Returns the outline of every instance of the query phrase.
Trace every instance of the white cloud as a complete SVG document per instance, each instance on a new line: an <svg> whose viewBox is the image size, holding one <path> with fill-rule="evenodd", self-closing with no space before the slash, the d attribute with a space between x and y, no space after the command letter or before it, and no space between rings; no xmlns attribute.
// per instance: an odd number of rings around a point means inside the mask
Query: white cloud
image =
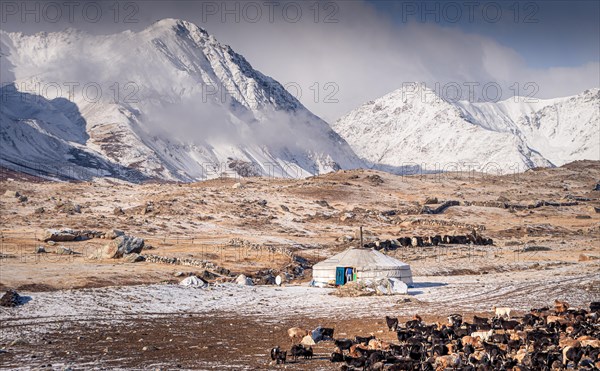
<svg viewBox="0 0 600 371"><path fill-rule="evenodd" d="M246 2L207 2L217 7L216 13L203 2L177 2L150 1L135 3L140 7L134 18L141 21L136 24L115 23L111 20L97 23L81 22L70 26L108 33L129 28L140 29L158 19L169 17L186 19L197 24L247 58L254 67L284 84L293 83L296 88L288 89L293 93L301 89L300 101L312 111L330 122L365 102L374 99L402 86L404 82L421 81L432 87L454 82L464 87L463 98L467 98L468 89L463 83L476 82L481 85L473 91L480 98L483 84L497 83L502 87L503 99L513 94L517 85L521 95L531 93L532 89L524 90L525 83L532 82L539 88L535 96L541 98L572 95L600 84L600 65L598 61L575 67L531 68L516 50L487 36L467 33L459 28L427 23L394 23L392 18L379 12L371 5L363 1L344 1L336 3L339 9L326 2L320 2L319 22L315 22L315 2L293 2L302 6L302 15L297 23L286 21L283 10L288 2L280 0L274 8L273 23L269 19L269 8L266 2L255 2L260 6L262 14L260 22L252 23L242 14ZM236 3L239 7L240 19L237 23L233 14L224 14L224 6L232 10ZM322 22L333 10L335 23ZM295 5L289 8L288 17L294 17ZM56 29L65 26L58 24L45 24ZM36 23L33 27L45 27Z"/></svg>

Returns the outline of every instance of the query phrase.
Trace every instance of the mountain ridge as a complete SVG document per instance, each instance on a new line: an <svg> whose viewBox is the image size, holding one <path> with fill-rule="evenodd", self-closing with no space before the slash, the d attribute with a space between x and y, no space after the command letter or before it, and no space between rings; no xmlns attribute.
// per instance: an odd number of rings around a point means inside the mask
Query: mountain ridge
<svg viewBox="0 0 600 371"><path fill-rule="evenodd" d="M248 61L199 27L187 21L164 19L139 32L127 31L112 35L92 35L78 31L26 35L1 32L2 56L13 66L14 81L5 82L3 90L9 104L1 111L3 147L7 149L0 157L5 165L31 163L43 166L51 160L58 166L73 166L87 174L94 164L75 161L71 152L76 151L105 164L94 171L101 176L123 176L115 168L129 168L139 171L144 177L168 180L191 181L220 176L225 172L236 177L241 164L244 173L267 176L302 177L345 168L361 167L363 163L343 140L325 122L309 111L275 80L253 69ZM70 100L64 88L55 99L48 99L33 88L38 81L44 87L68 81L88 82L103 93L97 101L90 101L83 88ZM74 103L77 112L71 114L79 124L64 116L58 120L53 114L52 100L61 99ZM63 131L80 135L53 135L51 141L42 127L65 127ZM24 95L41 95L39 101L33 104L22 103ZM53 143L54 153L48 157L47 139ZM82 121L85 127L83 134L78 127ZM76 66L72 70L61 66Z"/></svg>
<svg viewBox="0 0 600 371"><path fill-rule="evenodd" d="M445 99L421 83L412 83L366 103L337 120L332 126L351 146L355 152L376 168L417 166L435 171L449 167L497 168L505 173L525 170L536 167L558 166L571 161L586 159L600 160L600 141L593 139L600 138L600 124L597 107L600 103L600 89L589 89L578 95L526 103L524 97L515 97L496 103L489 102L473 103L466 101L453 102ZM560 121L552 120L549 113L552 106L559 110L564 116ZM565 146L559 145L570 130L580 134L567 137L575 143Z"/></svg>

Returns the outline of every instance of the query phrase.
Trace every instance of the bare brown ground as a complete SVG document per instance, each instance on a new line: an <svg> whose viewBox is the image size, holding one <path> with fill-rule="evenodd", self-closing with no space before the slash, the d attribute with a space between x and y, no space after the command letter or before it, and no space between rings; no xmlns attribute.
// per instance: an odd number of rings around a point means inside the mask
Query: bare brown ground
<svg viewBox="0 0 600 371"><path fill-rule="evenodd" d="M539 169L520 174L499 177L479 174L451 174L402 177L371 171L344 171L308 179L290 180L254 178L241 180L243 189L231 187L239 180L221 179L191 184L153 184L135 185L102 180L95 183L53 183L5 172L0 184L0 195L11 189L28 196L26 203L0 196L0 222L2 235L0 250L0 288L15 288L25 292L177 282L173 274L178 271L200 273L193 267L146 263L125 263L121 260L98 260L90 257L108 241L99 239L61 244L83 254L74 256L32 253L35 246L44 245L49 252L56 248L35 240L48 228L105 229L115 228L145 239L154 248L146 253L210 260L237 273L251 274L261 268L280 268L290 262L288 257L229 247L226 242L235 237L263 245L282 246L316 262L354 244L340 241L343 236L352 236L362 224L367 237L394 238L402 236L467 233L471 231L459 224L484 225L483 235L494 239L495 247L446 246L439 248L412 248L391 253L411 265L416 282L458 282L453 276L472 278L464 295L470 306L480 302L513 300L515 295L568 297L577 291L576 303L600 295L599 282L589 279L600 271L600 237L600 215L593 210L600 205L600 192L591 190L600 178L600 162L585 161L554 169ZM285 328L300 324L307 327L334 324L338 336L372 333L387 339L380 318L357 318L340 313L336 318L300 317L277 320L277 315L259 317L219 314L198 316L191 313L145 318L139 317L73 321L61 320L52 325L47 323L35 340L29 339L0 355L0 367L26 366L25 359L38 366L44 364L134 368L169 367L220 369L226 364L232 368L267 369L269 347L286 343ZM442 200L477 201L507 200L516 204L532 204L539 200L569 202L578 196L579 205L516 210L477 206L455 206L438 215L423 215L416 212L428 196ZM331 366L321 358L331 353L332 344L319 344L315 349L319 357L308 364L302 361L288 369L327 369ZM19 339L20 331L32 332L31 325L3 326L1 339L7 343ZM69 215L55 209L58 202L71 201L82 206L81 213ZM506 281L516 288L503 291L483 285L491 283L486 274ZM571 278L544 288L544 278L567 274ZM458 223L452 226L427 225L417 221L443 220ZM452 311L452 303L440 301L439 316ZM385 181L377 186L365 177L377 174ZM544 246L546 251L522 252L525 246ZM123 208L124 215L112 214L115 207ZM460 287L454 289L453 300L459 300ZM397 210L397 216L382 215L387 210ZM147 343L159 349L141 351ZM330 208L314 203L325 199ZM150 203L152 211L141 212ZM481 289L475 288L481 276ZM308 270L304 281L311 278Z"/></svg>

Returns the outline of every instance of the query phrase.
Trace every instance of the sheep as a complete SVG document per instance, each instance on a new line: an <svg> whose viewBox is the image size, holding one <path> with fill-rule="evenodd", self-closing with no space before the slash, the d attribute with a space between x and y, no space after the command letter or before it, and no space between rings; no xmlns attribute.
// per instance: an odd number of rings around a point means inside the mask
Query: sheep
<svg viewBox="0 0 600 371"><path fill-rule="evenodd" d="M287 330L288 334L290 338L291 343L293 344L297 341L300 342L305 336L309 335L309 331L303 329L298 327L293 327Z"/></svg>
<svg viewBox="0 0 600 371"><path fill-rule="evenodd" d="M368 345L368 349L373 350L377 350L382 348L382 346L381 341L378 340L373 337L373 338L369 340Z"/></svg>
<svg viewBox="0 0 600 371"><path fill-rule="evenodd" d="M505 317L510 318L511 310L509 307L498 307L494 306L493 309L497 318L501 317Z"/></svg>
<svg viewBox="0 0 600 371"><path fill-rule="evenodd" d="M461 341L464 347L465 346L468 344L472 345L474 347L479 347L481 340L482 339L478 336L472 336L468 335L461 338Z"/></svg>
<svg viewBox="0 0 600 371"><path fill-rule="evenodd" d="M548 324L554 322L558 322L560 323L565 320L565 318L561 316L556 316L550 315L546 317L546 323Z"/></svg>
<svg viewBox="0 0 600 371"><path fill-rule="evenodd" d="M451 354L437 357L435 361L436 370L442 371L448 369L448 368L455 369L461 366L462 361L460 355L453 353L455 354Z"/></svg>
<svg viewBox="0 0 600 371"><path fill-rule="evenodd" d="M568 311L569 307L569 304L565 301L555 300L555 312L558 314L564 313Z"/></svg>
<svg viewBox="0 0 600 371"><path fill-rule="evenodd" d="M484 341L488 341L489 339L493 334L493 330L488 330L490 331L479 331L473 332L471 333L471 337L478 337L482 340Z"/></svg>

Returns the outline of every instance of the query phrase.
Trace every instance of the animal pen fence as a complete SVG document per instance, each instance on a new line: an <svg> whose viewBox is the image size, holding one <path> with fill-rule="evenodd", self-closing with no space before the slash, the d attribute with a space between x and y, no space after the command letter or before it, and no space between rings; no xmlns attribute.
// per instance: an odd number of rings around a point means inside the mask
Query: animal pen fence
<svg viewBox="0 0 600 371"><path fill-rule="evenodd" d="M283 245L267 244L234 244L222 241L208 240L204 237L196 236L181 236L155 235L153 236L143 237L147 247L142 253L146 255L165 258L155 262L192 263L196 261L212 261L219 265L246 261L279 262L293 261L295 253ZM111 240L101 239L92 239L75 242L58 242L52 247L39 240L42 235L42 231L33 231L29 232L0 230L0 259L19 259L23 261L38 261L52 259L63 261L78 259L97 259L101 250ZM73 254L53 254L58 248L64 246L72 250ZM44 246L50 254L36 254L35 249L39 246Z"/></svg>

